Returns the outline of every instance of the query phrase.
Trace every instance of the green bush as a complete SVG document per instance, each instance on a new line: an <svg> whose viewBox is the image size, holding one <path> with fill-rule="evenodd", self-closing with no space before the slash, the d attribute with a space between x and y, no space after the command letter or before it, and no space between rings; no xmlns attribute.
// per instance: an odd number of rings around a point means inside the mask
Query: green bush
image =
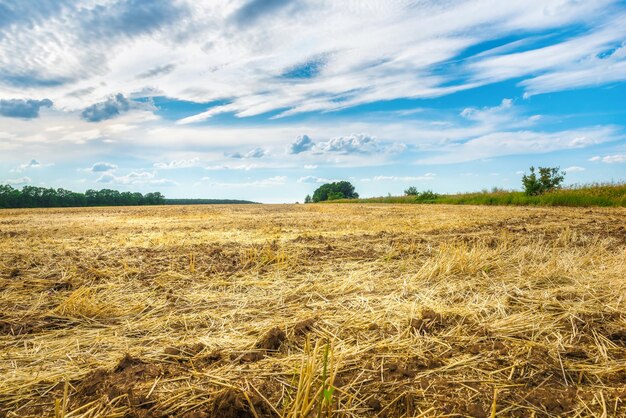
<svg viewBox="0 0 626 418"><path fill-rule="evenodd" d="M355 190L354 186L350 182L344 181L336 182L324 184L314 191L312 201L316 203L329 200L350 199L355 199L359 197Z"/></svg>
<svg viewBox="0 0 626 418"><path fill-rule="evenodd" d="M522 182L526 195L533 196L537 196L560 188L561 184L564 180L565 172L559 172L559 167L538 167L539 174L538 178L535 172L535 168L531 166L529 175L524 174L522 178Z"/></svg>
<svg viewBox="0 0 626 418"><path fill-rule="evenodd" d="M419 193L416 187L412 186L411 186L404 191L404 195L409 196L415 196L419 194Z"/></svg>

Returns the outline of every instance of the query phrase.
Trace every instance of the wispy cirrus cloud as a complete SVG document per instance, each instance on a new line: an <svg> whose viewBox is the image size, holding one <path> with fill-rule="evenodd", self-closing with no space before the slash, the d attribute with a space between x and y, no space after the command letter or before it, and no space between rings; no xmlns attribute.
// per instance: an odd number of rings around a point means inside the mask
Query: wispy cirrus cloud
<svg viewBox="0 0 626 418"><path fill-rule="evenodd" d="M32 169L39 169L53 166L55 164L51 163L42 163L38 160L36 159L32 159L28 162L23 164L21 164L16 168L9 170L12 172L20 173L21 172Z"/></svg>
<svg viewBox="0 0 626 418"><path fill-rule="evenodd" d="M1 183L13 186L22 186L31 183L32 181L30 177L24 176L25 177L15 178L11 178L3 180Z"/></svg>
<svg viewBox="0 0 626 418"><path fill-rule="evenodd" d="M238 182L212 182L211 186L223 188L226 187L265 187L280 186L284 185L287 181L287 176L274 176L267 178Z"/></svg>
<svg viewBox="0 0 626 418"><path fill-rule="evenodd" d="M537 154L563 150L583 148L608 142L616 141L624 136L618 127L612 126L587 128L554 132L531 131L527 130L494 132L472 138L464 142L448 144L440 149L441 155L421 159L417 162L424 164L445 164L462 162L501 156L527 154Z"/></svg>
<svg viewBox="0 0 626 418"><path fill-rule="evenodd" d="M329 183L335 181L339 181L337 180L329 179L321 177L313 176L304 176L297 179L298 183Z"/></svg>
<svg viewBox="0 0 626 418"><path fill-rule="evenodd" d="M186 159L174 160L167 162L157 162L152 165L158 169L177 169L197 167L201 165L199 157L193 157L195 158Z"/></svg>
<svg viewBox="0 0 626 418"><path fill-rule="evenodd" d="M510 1L499 5L487 0L442 3L431 0L423 2L392 1L360 3L319 0L258 0L235 3L191 0L142 2L138 0L93 2L79 1L44 2L39 11L19 6L4 6L4 36L0 37L0 49L7 52L0 57L0 85L44 92L63 108L75 108L118 92L129 98L138 92L157 91L163 96L202 103L226 99L230 102L180 119L185 123L194 123L227 111L242 117L277 111L284 116L313 111L330 111L382 100L436 97L497 81L525 77L522 83L531 94L622 80L623 53L610 50L624 40L623 11L618 1L566 2L559 0ZM584 29L568 38L555 38L550 45L505 45L458 60L459 55L477 45L515 33L540 34L574 25ZM440 71L454 61L455 71ZM79 99L69 93L81 90L85 94ZM604 77L593 77L593 71L601 71ZM38 31L24 30L36 24ZM159 79L158 86L152 85L155 77ZM414 30L417 21L422 30ZM295 72L297 77L283 76Z"/></svg>
<svg viewBox="0 0 626 418"><path fill-rule="evenodd" d="M433 173L428 172L423 175L419 176L376 176L372 179L375 181L397 181L401 182L414 181L430 181L434 179L436 175Z"/></svg>
<svg viewBox="0 0 626 418"><path fill-rule="evenodd" d="M125 175L116 175L110 172L106 172L99 177L95 182L99 183L121 185L125 186L130 185L176 185L177 183L172 180L164 178L158 178L155 172L139 171L133 171Z"/></svg>

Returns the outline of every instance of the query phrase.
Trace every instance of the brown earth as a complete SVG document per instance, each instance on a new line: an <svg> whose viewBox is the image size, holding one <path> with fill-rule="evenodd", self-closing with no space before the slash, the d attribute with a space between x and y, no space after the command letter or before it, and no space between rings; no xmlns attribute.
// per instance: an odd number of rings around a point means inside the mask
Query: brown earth
<svg viewBox="0 0 626 418"><path fill-rule="evenodd" d="M0 417L55 416L55 409L71 416L187 417L406 416L519 416L626 416L626 211L622 209L582 209L405 205L255 205L247 206L10 210L0 211L0 399Z"/></svg>

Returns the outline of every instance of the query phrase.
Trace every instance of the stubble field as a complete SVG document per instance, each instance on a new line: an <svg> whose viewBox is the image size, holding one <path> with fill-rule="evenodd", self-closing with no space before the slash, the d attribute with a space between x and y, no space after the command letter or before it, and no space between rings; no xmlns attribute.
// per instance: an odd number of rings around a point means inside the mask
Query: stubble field
<svg viewBox="0 0 626 418"><path fill-rule="evenodd" d="M0 416L115 417L252 417L579 416L626 416L626 208L586 209L421 205L245 205L214 206L4 210L0 214Z"/></svg>

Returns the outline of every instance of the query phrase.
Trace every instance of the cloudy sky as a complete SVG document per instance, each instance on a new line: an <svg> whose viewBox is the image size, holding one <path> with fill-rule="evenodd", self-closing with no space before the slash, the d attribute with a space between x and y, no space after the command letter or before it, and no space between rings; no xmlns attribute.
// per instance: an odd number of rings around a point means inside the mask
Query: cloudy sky
<svg viewBox="0 0 626 418"><path fill-rule="evenodd" d="M531 165L559 166L567 171L567 183L626 180L626 2L609 0L340 0L19 0L0 0L0 183L67 188L73 190L109 188L146 192L159 190L168 197L242 198L265 202L294 202L328 180L350 179L362 196L399 194L409 186L441 192L467 191L493 187L519 188L521 173Z"/></svg>

